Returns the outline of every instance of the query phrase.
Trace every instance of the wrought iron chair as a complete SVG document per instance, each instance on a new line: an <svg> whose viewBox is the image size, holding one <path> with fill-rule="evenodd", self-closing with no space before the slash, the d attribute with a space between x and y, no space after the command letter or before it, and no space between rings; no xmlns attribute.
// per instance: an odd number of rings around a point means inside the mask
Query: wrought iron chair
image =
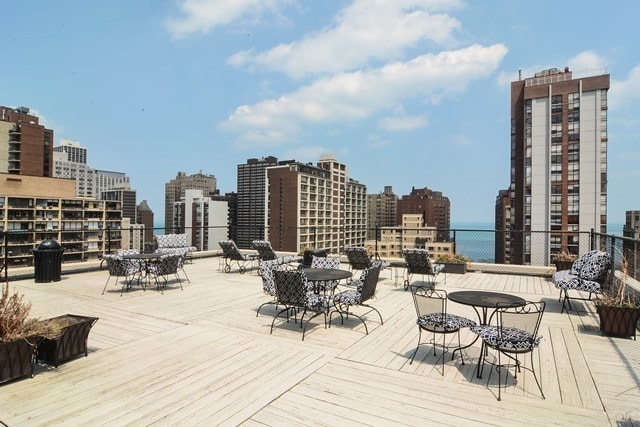
<svg viewBox="0 0 640 427"><path fill-rule="evenodd" d="M117 285L119 277L124 277L125 281L122 287L121 292L121 296L125 289L129 288L136 275L140 275L140 268L139 264L132 261L123 259L121 256L108 254L104 256L104 260L106 260L109 276L104 286L102 293L104 295L108 284L111 278L114 277ZM143 282L143 290L145 288Z"/></svg>
<svg viewBox="0 0 640 427"><path fill-rule="evenodd" d="M458 343L457 347L453 350L451 358L453 360L456 351L460 351L461 361L464 366L464 356L461 350L462 346L460 340L460 331L462 328L475 326L476 322L464 317L448 313L447 308L447 292L443 290L437 290L431 287L424 287L416 286L411 289L417 316L416 322L419 331L418 343L409 363L412 364L422 342L422 331L433 333L433 337L430 341L433 347L433 354L436 355L436 347L440 347L443 349L442 360L442 375L444 375L445 358L445 354L451 347L446 344L446 335L453 333L457 333ZM442 344L436 342L436 334L442 334Z"/></svg>
<svg viewBox="0 0 640 427"><path fill-rule="evenodd" d="M224 240L218 242L223 251L223 257L225 264L224 271L228 273L231 271L231 266L232 262L236 262L240 273L244 275L248 263L250 265L259 260L259 254L245 254L241 253L235 242L232 240Z"/></svg>
<svg viewBox="0 0 640 427"><path fill-rule="evenodd" d="M277 304L282 305L284 308L276 313L271 325L270 334L273 332L273 328L276 320L281 314L286 313L288 323L289 319L289 313L293 313L295 322L297 323L297 311L301 309L303 310L300 321L300 325L303 330L302 340L304 340L307 326L313 318L319 315L324 315L325 329L327 313L326 308L326 300L323 295L315 294L312 287L307 281L305 273L300 270L273 270ZM304 317L308 311L313 312L307 321L307 325L304 325Z"/></svg>
<svg viewBox="0 0 640 427"><path fill-rule="evenodd" d="M316 268L339 269L340 265L340 259L333 257L321 257L313 256L311 263L311 268ZM312 282L315 290L318 292L321 292L325 294L329 293L331 295L334 293L335 289L338 284L338 280L332 280L330 281L318 281Z"/></svg>
<svg viewBox="0 0 640 427"><path fill-rule="evenodd" d="M274 251L270 242L266 240L255 240L251 243L253 248L258 251L260 262L274 260L278 260L280 264L287 264L295 262L299 262L302 260L302 256L296 255L292 255L279 257Z"/></svg>
<svg viewBox="0 0 640 427"><path fill-rule="evenodd" d="M543 399L545 398L540 382L536 374L533 358L533 351L538 347L543 337L538 334L541 321L546 304L543 300L539 302L526 302L525 305L498 306L492 315L487 325L479 325L471 327L471 331L475 333L482 339L481 354L478 368L481 376L486 358L486 348L494 349L497 354L497 362L486 362L496 367L499 377L498 385L499 387L497 400L501 400L501 391L502 385L501 372L504 367L506 371L504 385L505 389L510 366L514 368L514 380L522 369L532 372ZM519 359L519 355L530 353L531 367L524 366ZM503 365L501 355L508 357L507 363Z"/></svg>
<svg viewBox="0 0 640 427"><path fill-rule="evenodd" d="M363 317L352 312L351 307L356 306L366 307L376 312L380 319L381 324L384 323L380 312L374 307L364 303L374 297L381 268L381 261L374 261L371 266L363 270L360 279L351 283L355 285L355 289L346 290L334 295L333 300L334 310L332 310L329 316L329 323L330 327L333 313L340 314L342 324L344 324L344 318L352 315L358 318L364 325L366 334L368 334L368 328Z"/></svg>
<svg viewBox="0 0 640 427"><path fill-rule="evenodd" d="M407 276L404 282L404 290L408 289L411 283L412 274L419 274L428 277L427 285L431 287L435 287L436 280L439 273L444 269L444 265L440 264L433 264L430 259L428 251L426 249L414 248L407 248L403 250L403 254L406 264Z"/></svg>
<svg viewBox="0 0 640 427"><path fill-rule="evenodd" d="M592 295L602 294L602 288L607 282L612 263L611 256L606 252L595 250L586 253L579 257L573 264L570 270L562 270L555 273L552 277L552 281L560 293L559 299L562 303L561 313L572 308L571 303L571 299L580 300L591 300ZM569 291L577 291L588 292L588 298L575 297L569 297Z"/></svg>
<svg viewBox="0 0 640 427"><path fill-rule="evenodd" d="M390 263L379 259L375 259L370 256L367 249L365 247L355 246L348 246L344 248L344 252L347 257L349 264L351 270L363 270L372 266L372 263L379 260L381 269L389 267Z"/></svg>
<svg viewBox="0 0 640 427"><path fill-rule="evenodd" d="M179 284L181 289L183 290L182 282L178 274L179 265L182 255L178 254L167 254L161 256L158 261L149 265L149 274L155 279L158 290L162 293L166 286L170 275L174 275Z"/></svg>
<svg viewBox="0 0 640 427"><path fill-rule="evenodd" d="M263 290L265 294L272 297L271 300L261 304L258 308L256 312L256 317L258 317L260 309L264 306L270 304L275 305L277 309L278 302L276 297L276 293L274 279L273 271L282 268L276 259L269 261L265 261L260 264L258 272L262 279L263 286Z"/></svg>

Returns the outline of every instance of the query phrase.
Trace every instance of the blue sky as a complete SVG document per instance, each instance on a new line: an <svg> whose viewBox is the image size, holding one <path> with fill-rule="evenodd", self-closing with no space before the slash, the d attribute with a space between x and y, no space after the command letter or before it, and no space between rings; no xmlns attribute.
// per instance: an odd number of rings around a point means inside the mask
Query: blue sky
<svg viewBox="0 0 640 427"><path fill-rule="evenodd" d="M105 2L65 1L12 2L3 8L0 105L30 107L55 134L56 146L61 138L75 140L89 149L89 163L93 168L127 172L140 201L145 198L159 219L163 218L164 185L179 172L215 174L222 193L236 190L236 166L248 158L269 156L315 163L321 154L333 153L348 166L351 177L367 185L369 194L379 192L389 184L398 195L408 194L413 186L441 191L450 198L452 221L492 221L497 191L509 186L509 112L510 84L521 70L525 78L545 68L569 66L575 75L612 74L609 95L608 211L610 223L624 222L624 211L640 209L640 107L640 54L638 50L640 1L563 1L359 0L345 1L247 0L110 0Z"/></svg>

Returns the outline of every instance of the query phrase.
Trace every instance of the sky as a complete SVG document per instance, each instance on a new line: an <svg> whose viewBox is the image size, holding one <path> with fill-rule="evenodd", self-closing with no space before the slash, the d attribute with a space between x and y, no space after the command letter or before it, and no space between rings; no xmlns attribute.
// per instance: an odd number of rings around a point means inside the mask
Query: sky
<svg viewBox="0 0 640 427"><path fill-rule="evenodd" d="M366 185L368 193L380 193L389 185L397 195L410 194L412 187L440 191L451 200L451 222L493 222L497 192L510 186L510 82L545 69L569 67L576 77L610 73L611 83L608 99L608 222L623 223L626 210L640 210L640 48L639 2L632 0L609 2L591 0L541 1L385 0L113 0L97 2L83 0L41 1L11 2L3 6L0 105L30 108L47 128L54 129L55 145L62 139L74 140L88 149L88 164L93 168L127 173L140 201L146 200L160 222L164 216L164 186L180 171L215 175L221 193L236 191L237 164L267 156L316 163L322 154L332 154L347 166L350 177Z"/></svg>

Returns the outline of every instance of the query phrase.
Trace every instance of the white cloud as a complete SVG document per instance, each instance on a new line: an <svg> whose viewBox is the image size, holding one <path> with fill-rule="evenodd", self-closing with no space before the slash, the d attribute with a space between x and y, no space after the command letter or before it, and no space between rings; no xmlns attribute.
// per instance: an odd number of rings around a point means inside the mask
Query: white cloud
<svg viewBox="0 0 640 427"><path fill-rule="evenodd" d="M598 55L593 51L584 51L575 56L567 61L567 64L572 72L577 73L587 72L595 70L601 70L607 68L607 61L603 58Z"/></svg>
<svg viewBox="0 0 640 427"><path fill-rule="evenodd" d="M379 128L386 130L396 131L401 130L411 130L423 127L427 125L427 120L426 116L422 115L416 116L405 116L385 117L379 120L378 125Z"/></svg>
<svg viewBox="0 0 640 427"><path fill-rule="evenodd" d="M612 80L609 96L609 104L611 108L619 108L625 106L629 106L633 104L637 105L640 98L640 65L636 65L630 72L627 79L618 81L619 80Z"/></svg>
<svg viewBox="0 0 640 427"><path fill-rule="evenodd" d="M272 142L281 142L280 135L290 139L295 136L298 126L305 124L359 121L379 112L391 109L405 99L427 98L435 94L457 93L463 90L470 81L486 76L494 71L507 52L505 45L498 44L488 47L473 45L464 49L424 55L405 62L396 62L368 72L363 71L339 74L329 78L321 79L296 91L277 98L239 107L220 127L240 133L246 142L256 132L263 136L265 132L270 132L273 137Z"/></svg>
<svg viewBox="0 0 640 427"><path fill-rule="evenodd" d="M465 147L470 146L473 144L471 138L470 140L467 136L458 134L459 135L453 135L449 141L450 144L461 147Z"/></svg>
<svg viewBox="0 0 640 427"><path fill-rule="evenodd" d="M335 24L307 37L299 41L278 45L264 52L242 51L229 58L229 63L239 66L256 64L271 69L281 71L293 77L350 71L368 63L372 60L385 61L401 58L407 48L413 47L426 40L443 45L451 45L454 41L453 33L461 27L459 21L445 13L433 13L441 10L457 8L462 4L459 0L396 0L392 1L354 0L351 4L338 13Z"/></svg>
<svg viewBox="0 0 640 427"><path fill-rule="evenodd" d="M180 0L178 6L183 16L178 18L167 19L166 26L175 39L185 38L195 33L208 33L211 29L229 24L240 19L250 16L258 16L264 12L276 12L282 5L291 4L293 0Z"/></svg>

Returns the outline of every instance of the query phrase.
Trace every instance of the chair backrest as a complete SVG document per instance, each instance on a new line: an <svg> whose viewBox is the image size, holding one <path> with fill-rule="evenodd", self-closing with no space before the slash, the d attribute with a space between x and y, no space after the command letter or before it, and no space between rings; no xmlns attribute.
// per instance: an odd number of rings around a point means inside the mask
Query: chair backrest
<svg viewBox="0 0 640 427"><path fill-rule="evenodd" d="M433 274L434 272L432 264L427 250L418 248L407 248L403 250L403 256L405 260L408 274Z"/></svg>
<svg viewBox="0 0 640 427"><path fill-rule="evenodd" d="M344 248L344 252L348 259L350 265L352 269L358 270L362 270L371 266L372 260L365 247L352 246L348 246Z"/></svg>
<svg viewBox="0 0 640 427"><path fill-rule="evenodd" d="M181 255L175 254L168 254L160 257L158 261L156 270L157 274L162 275L177 274L180 262Z"/></svg>
<svg viewBox="0 0 640 427"><path fill-rule="evenodd" d="M429 287L416 286L411 288L414 304L416 311L417 317L421 317L428 314L436 313L440 313L444 316L447 312L447 295L446 291Z"/></svg>
<svg viewBox="0 0 640 427"><path fill-rule="evenodd" d="M277 270L273 270L276 298L278 302L284 305L300 306L305 306L306 302L307 284L306 274L300 270Z"/></svg>
<svg viewBox="0 0 640 427"><path fill-rule="evenodd" d="M331 257L321 257L313 256L311 263L311 268L322 268L335 269L339 269L340 265L340 261L339 258Z"/></svg>
<svg viewBox="0 0 640 427"><path fill-rule="evenodd" d="M117 255L110 255L108 254L104 256L107 264L107 268L110 276L127 276L127 265L124 259Z"/></svg>
<svg viewBox="0 0 640 427"><path fill-rule="evenodd" d="M252 243L253 248L257 250L261 261L274 260L278 258L269 241L265 240L254 240Z"/></svg>
<svg viewBox="0 0 640 427"><path fill-rule="evenodd" d="M527 343L527 348L535 346L540 340L538 333L541 321L546 305L545 301L535 302L528 301L523 305L498 305L489 322L491 325L494 321L498 328L498 341L508 346L508 342L521 342L521 338L514 336L514 328L518 330L523 331L530 335L532 341Z"/></svg>
<svg viewBox="0 0 640 427"><path fill-rule="evenodd" d="M360 304L372 298L375 294L376 289L379 277L381 266L380 261L374 261L370 267L366 268L363 272L364 276L358 290L360 293Z"/></svg>
<svg viewBox="0 0 640 427"><path fill-rule="evenodd" d="M263 291L269 295L276 296L273 271L282 269L278 261L265 261L260 264L259 269L259 275L261 276L263 284Z"/></svg>
<svg viewBox="0 0 640 427"><path fill-rule="evenodd" d="M607 277L612 265L611 257L608 253L603 251L594 250L586 253L579 257L574 263L571 268L570 273L579 277L582 279L593 281L603 284Z"/></svg>
<svg viewBox="0 0 640 427"><path fill-rule="evenodd" d="M224 256L225 257L233 261L238 260L243 260L243 257L236 244L233 240L224 240L219 242L219 246L222 248Z"/></svg>

